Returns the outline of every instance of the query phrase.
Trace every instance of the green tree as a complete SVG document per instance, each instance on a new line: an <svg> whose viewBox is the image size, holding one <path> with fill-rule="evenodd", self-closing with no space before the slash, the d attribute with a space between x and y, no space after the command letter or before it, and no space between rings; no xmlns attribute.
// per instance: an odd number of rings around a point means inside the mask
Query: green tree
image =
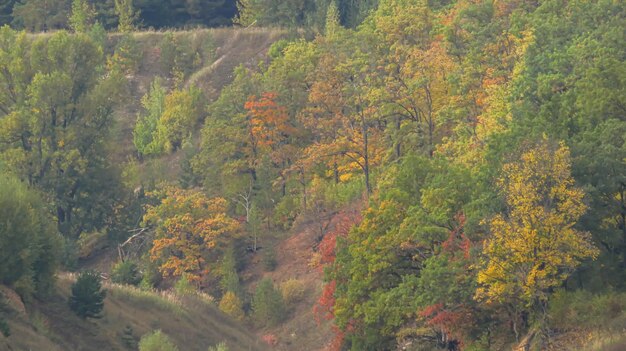
<svg viewBox="0 0 626 351"><path fill-rule="evenodd" d="M104 300L106 295L106 291L102 289L101 277L99 273L94 271L86 271L80 273L76 281L71 288L71 295L68 302L70 309L77 315L82 318L101 318L104 305Z"/></svg>
<svg viewBox="0 0 626 351"><path fill-rule="evenodd" d="M237 264L236 260L234 247L232 245L226 248L222 259L220 270L221 279L220 284L223 293L231 292L241 297L243 294L239 276L237 270Z"/></svg>
<svg viewBox="0 0 626 351"><path fill-rule="evenodd" d="M122 33L128 33L133 31L135 27L134 24L139 15L136 11L133 5L133 0L114 0L115 8L115 13L118 18L118 31Z"/></svg>
<svg viewBox="0 0 626 351"><path fill-rule="evenodd" d="M12 286L26 299L33 293L45 294L53 285L55 271L58 266L60 257L61 239L52 220L46 210L45 205L39 195L14 177L0 174L0 283Z"/></svg>
<svg viewBox="0 0 626 351"><path fill-rule="evenodd" d="M163 113L159 121L156 132L157 137L156 139L163 143L168 151L174 151L178 149L182 146L183 142L192 132L201 119L203 111L201 98L202 94L199 89L192 87L191 88L182 90L175 90L166 96Z"/></svg>
<svg viewBox="0 0 626 351"><path fill-rule="evenodd" d="M0 79L2 86L0 90L0 158L8 170L44 193L53 206L61 232L75 239L81 232L103 227L111 215L119 189L119 175L105 157L108 132L113 123L113 114L115 103L121 101L124 79L118 70L107 71L104 66L105 60L102 50L85 34L70 35L64 31L29 41L25 36L5 27L0 30L0 35L3 39L1 67L8 69Z"/></svg>
<svg viewBox="0 0 626 351"><path fill-rule="evenodd" d="M284 320L286 312L284 302L280 292L275 287L271 279L267 278L263 278L258 284L255 291L252 302L252 306L253 316L257 324L264 326L276 326Z"/></svg>
<svg viewBox="0 0 626 351"><path fill-rule="evenodd" d="M178 351L178 347L174 344L168 336L159 330L150 333L145 335L141 337L139 344L139 351Z"/></svg>
<svg viewBox="0 0 626 351"><path fill-rule="evenodd" d="M166 89L163 87L160 79L154 79L147 94L143 96L141 102L146 112L147 113L138 115L136 124L133 133L133 142L138 152L142 155L157 155L161 153L165 150L165 145L160 144L156 134L158 125L165 108Z"/></svg>
<svg viewBox="0 0 626 351"><path fill-rule="evenodd" d="M73 0L72 3L71 14L69 18L69 25L72 30L77 33L84 33L88 32L93 24L95 13L93 9L86 0Z"/></svg>

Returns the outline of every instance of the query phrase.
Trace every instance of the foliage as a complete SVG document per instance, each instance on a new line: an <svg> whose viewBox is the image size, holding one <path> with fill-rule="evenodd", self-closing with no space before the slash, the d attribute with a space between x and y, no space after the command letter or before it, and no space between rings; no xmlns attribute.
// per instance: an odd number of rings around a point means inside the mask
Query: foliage
<svg viewBox="0 0 626 351"><path fill-rule="evenodd" d="M162 85L161 80L157 78L151 83L149 91L142 97L141 102L147 114L139 114L135 127L133 131L133 142L138 152L142 155L157 155L163 152L165 148L157 137L157 129L165 108L166 89Z"/></svg>
<svg viewBox="0 0 626 351"><path fill-rule="evenodd" d="M76 282L72 284L71 291L71 295L68 302L71 310L77 315L82 318L101 318L104 305L104 300L106 295L106 291L102 289L102 285L100 273L93 271L84 271L79 274Z"/></svg>
<svg viewBox="0 0 626 351"><path fill-rule="evenodd" d="M575 225L586 210L586 206L583 202L584 192L575 186L571 174L570 155L569 150L564 144L554 148L546 141L542 141L535 147L525 151L521 156L521 161L505 164L500 182L507 205L507 215L496 215L490 222L491 236L485 244L484 250L485 260L484 268L478 273L479 288L476 296L489 302L521 304L534 310L546 305L549 293L563 282L583 260L596 257L598 252L591 242L589 234L575 229Z"/></svg>
<svg viewBox="0 0 626 351"><path fill-rule="evenodd" d="M219 309L223 312L236 320L241 321L246 317L243 310L243 304L241 300L231 291L227 291L222 298L219 304Z"/></svg>
<svg viewBox="0 0 626 351"><path fill-rule="evenodd" d="M185 295L190 294L196 291L197 291L197 289L192 283L188 277L187 274L183 274L178 280L174 286L174 290L180 295Z"/></svg>
<svg viewBox="0 0 626 351"><path fill-rule="evenodd" d="M118 31L122 33L128 33L133 31L134 27L134 23L137 19L139 14L134 8L133 4L133 0L114 0L115 9L115 13L118 18Z"/></svg>
<svg viewBox="0 0 626 351"><path fill-rule="evenodd" d="M97 14L91 17L84 1L75 1L70 19L70 0L0 1L0 21L38 31L72 26L78 34L56 33L32 36L2 28L0 36L0 166L41 193L41 213L50 212L67 239L69 254L76 238L87 244L102 243L98 238L120 238L142 202L148 203L145 222L151 230L143 265L145 288L157 286L162 273L194 287L217 279L230 307L244 300L235 252L262 249L262 264L274 270L277 254L265 244L265 235L294 226L311 226L318 238L311 262L324 271L325 283L315 312L318 319L333 319L331 349L378 350L419 344L420 349L476 350L503 349L527 332L541 331L531 342L541 349L542 337L575 327L620 329L621 294L626 287L626 124L624 120L626 34L623 30L626 7L623 2L607 0L482 1L414 0L249 0L243 1L153 0L129 1L90 1ZM199 92L200 74L185 82L195 69L210 62L214 49L204 32L105 36L104 29L130 30L132 26L217 25L230 22L239 6L239 25L297 28L292 37L273 44L264 62L237 67L221 92ZM123 175L115 165L119 158L111 130L122 97L130 95L124 77L137 73L142 51L135 38L157 40L161 68L172 81L171 93L155 80L146 95L132 137L139 156L128 163ZM128 191L140 185L158 190L152 198L128 200ZM266 315L279 309L260 308L258 300L252 315L261 322L279 323ZM25 292L33 291L33 283L26 278L11 284ZM271 282L260 282L258 293L277 304L269 295ZM297 283L292 284L284 300L301 293ZM131 10L118 21L115 4ZM186 189L158 187L162 180ZM107 60L105 53L113 44L117 50ZM232 242L240 230L245 233L241 241ZM192 140L201 122L200 140ZM602 312L612 317L600 323Z"/></svg>
<svg viewBox="0 0 626 351"><path fill-rule="evenodd" d="M133 328L129 325L128 325L124 328L123 333L121 338L122 340L122 344L129 350L137 350L138 346L138 337L135 336Z"/></svg>
<svg viewBox="0 0 626 351"><path fill-rule="evenodd" d="M69 18L69 24L71 29L75 32L80 33L84 33L88 32L90 28L93 23L95 12L94 11L86 0L73 0L72 5L71 14Z"/></svg>
<svg viewBox="0 0 626 351"><path fill-rule="evenodd" d="M240 280L237 269L237 264L235 256L235 251L233 246L229 246L225 251L222 260L220 271L221 278L220 282L220 286L224 294L231 292L240 297L243 296L243 290L241 286Z"/></svg>
<svg viewBox="0 0 626 351"><path fill-rule="evenodd" d="M51 35L30 40L24 33L17 33L6 27L0 30L0 35L3 39L1 66L7 69L7 74L1 77L0 102L2 119L0 119L0 159L8 170L44 193L47 201L54 207L59 228L62 233L75 238L83 231L87 232L103 227L113 217L114 207L120 195L117 170L108 163L105 147L112 123L114 106L120 101L125 79L116 70L106 71L102 50L85 34L70 35L65 32L58 32Z"/></svg>
<svg viewBox="0 0 626 351"><path fill-rule="evenodd" d="M258 283L253 297L252 304L253 318L258 325L265 326L275 326L281 322L282 322L286 314L284 302L280 292L274 286L272 280L268 278L264 278Z"/></svg>
<svg viewBox="0 0 626 351"><path fill-rule="evenodd" d="M173 343L167 335L163 333L159 330L157 330L150 333L143 335L139 343L139 351L177 351L178 347Z"/></svg>
<svg viewBox="0 0 626 351"><path fill-rule="evenodd" d="M54 285L54 279L55 272L60 262L61 239L52 220L46 210L44 202L37 192L30 189L14 177L0 174L0 282L5 285L14 286L18 293L25 299L30 298L33 293L44 294Z"/></svg>
<svg viewBox="0 0 626 351"><path fill-rule="evenodd" d="M120 261L113 266L111 273L111 281L115 283L132 285L136 286L142 281L143 277L140 271L138 266L135 262L131 261Z"/></svg>
<svg viewBox="0 0 626 351"><path fill-rule="evenodd" d="M151 260L159 263L159 268L162 273L177 277L187 274L187 278L193 282L198 282L208 273L212 258L224 243L236 236L239 230L239 223L226 215L226 201L221 198L208 198L201 192L197 190L184 190L172 187L168 187L152 194L160 203L154 206L148 206L144 219L144 224L154 226L156 232L154 241L150 253Z"/></svg>
<svg viewBox="0 0 626 351"><path fill-rule="evenodd" d="M289 305L293 305L301 301L304 297L306 292L304 284L302 281L295 279L289 279L289 280L282 282L279 287L283 301Z"/></svg>
<svg viewBox="0 0 626 351"><path fill-rule="evenodd" d="M625 323L623 314L626 308L626 301L624 298L624 293L610 292L606 292L602 294L594 294L588 291L581 290L569 292L564 290L560 290L550 297L549 305L549 323L552 328L563 330L574 330L580 328L591 328L611 331L621 329Z"/></svg>
<svg viewBox="0 0 626 351"><path fill-rule="evenodd" d="M193 87L183 90L175 90L166 96L163 112L157 126L156 135L157 140L165 145L165 149L169 151L175 151L181 147L185 138L192 132L202 116L201 97L201 92L197 89Z"/></svg>

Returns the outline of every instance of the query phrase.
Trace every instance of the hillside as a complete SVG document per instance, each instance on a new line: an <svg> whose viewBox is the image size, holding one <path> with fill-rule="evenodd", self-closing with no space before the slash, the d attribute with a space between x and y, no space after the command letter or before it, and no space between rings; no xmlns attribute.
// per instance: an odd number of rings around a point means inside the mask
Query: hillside
<svg viewBox="0 0 626 351"><path fill-rule="evenodd" d="M9 321L11 335L8 339L0 335L0 350L47 350L51 351L72 350L128 350L124 347L122 336L127 325L131 327L137 339L146 333L159 329L170 337L181 350L198 351L206 351L208 347L221 342L226 342L230 350L264 350L264 345L241 325L219 312L210 298L202 295L190 296L180 296L170 293L145 292L134 288L110 284L104 284L107 291L103 319L83 320L73 314L67 304L71 283L75 278L71 275L63 274L58 281L58 290L43 303L30 304L27 310L20 311L20 303L13 303Z"/></svg>
<svg viewBox="0 0 626 351"><path fill-rule="evenodd" d="M145 335L139 351L176 343L184 350L203 350L223 340L233 349L264 347L280 351L543 351L624 349L626 337L626 101L626 2L610 0L475 1L471 0L241 0L235 28L154 31L139 23L131 0L116 0L114 14L105 14L89 0L75 0L60 13L63 23L53 26L35 15L37 0L30 0L14 14L37 20L32 32L0 27L0 286L12 309L8 314L0 298L0 330L9 348L122 349L122 341ZM160 23L178 23L176 16L199 18L199 6L180 12L149 14ZM103 319L83 321L73 315L97 318L102 305L101 279L109 290ZM119 26L98 24L101 18L117 19ZM73 280L71 304L66 301Z"/></svg>
<svg viewBox="0 0 626 351"><path fill-rule="evenodd" d="M120 161L125 161L135 152L132 133L138 114L142 110L141 99L148 91L155 78L162 77L166 86L172 88L174 84L172 73L163 63L161 45L166 37L171 36L176 44L185 41L192 44L194 52L204 51L202 59L189 68L182 85L186 87L194 85L200 88L205 98L204 104L208 105L218 97L222 88L232 82L234 69L241 65L251 68L266 60L269 47L278 40L288 36L289 32L281 29L263 28L223 28L219 29L203 29L188 31L155 31L135 32L131 35L137 42L140 53L137 71L127 77L129 81L129 96L125 99L125 103L117 108L116 115L118 132L116 133L117 153ZM112 53L122 34L111 34L108 38L108 50Z"/></svg>

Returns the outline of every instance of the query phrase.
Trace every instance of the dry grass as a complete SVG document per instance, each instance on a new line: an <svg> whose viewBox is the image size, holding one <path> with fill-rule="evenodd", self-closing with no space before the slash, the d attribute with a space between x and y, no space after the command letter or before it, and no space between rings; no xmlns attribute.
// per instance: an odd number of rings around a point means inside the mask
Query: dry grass
<svg viewBox="0 0 626 351"><path fill-rule="evenodd" d="M13 334L7 339L0 338L0 350L10 349L15 350L125 350L121 340L122 333L127 325L131 326L137 336L159 329L171 337L180 350L205 351L211 346L224 341L232 351L264 350L264 344L237 322L219 312L215 306L211 297L205 294L195 294L180 296L172 292L145 291L132 287L107 283L103 284L108 292L105 302L104 317L98 320L83 320L74 315L66 306L71 284L75 279L74 274L61 274L58 283L58 290L43 303L34 303L27 316L15 313L11 318L10 323Z"/></svg>

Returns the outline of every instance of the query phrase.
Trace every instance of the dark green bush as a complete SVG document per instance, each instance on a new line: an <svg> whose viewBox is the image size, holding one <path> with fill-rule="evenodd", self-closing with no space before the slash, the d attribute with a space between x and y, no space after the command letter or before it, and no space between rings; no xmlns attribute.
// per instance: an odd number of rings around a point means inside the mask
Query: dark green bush
<svg viewBox="0 0 626 351"><path fill-rule="evenodd" d="M102 288L101 276L98 272L92 271L85 271L78 276L77 281L71 286L71 295L68 302L71 310L81 318L101 318L104 305L104 299L107 293Z"/></svg>

